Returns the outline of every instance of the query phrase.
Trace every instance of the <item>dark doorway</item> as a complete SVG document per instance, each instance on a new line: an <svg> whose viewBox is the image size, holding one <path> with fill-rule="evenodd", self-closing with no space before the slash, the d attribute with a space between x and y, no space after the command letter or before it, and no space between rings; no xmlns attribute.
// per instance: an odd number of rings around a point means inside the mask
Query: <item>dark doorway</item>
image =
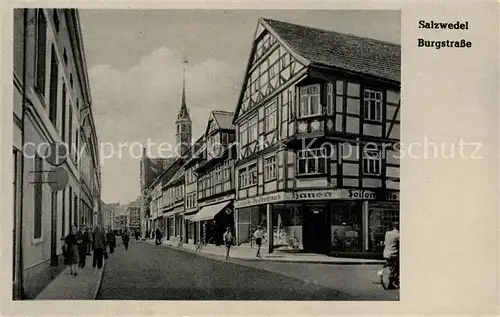
<svg viewBox="0 0 500 317"><path fill-rule="evenodd" d="M330 245L330 230L331 232L328 219L328 209L324 206L310 206L304 205L303 224L303 239L304 251L319 253L328 253Z"/></svg>

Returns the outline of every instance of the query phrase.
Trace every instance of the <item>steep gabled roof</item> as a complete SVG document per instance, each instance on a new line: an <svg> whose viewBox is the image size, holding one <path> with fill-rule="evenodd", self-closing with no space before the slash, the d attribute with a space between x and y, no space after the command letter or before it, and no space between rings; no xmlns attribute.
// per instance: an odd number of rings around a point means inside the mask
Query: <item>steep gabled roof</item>
<svg viewBox="0 0 500 317"><path fill-rule="evenodd" d="M235 126L233 125L232 120L234 116L234 112L225 111L219 110L213 110L212 113L214 118L217 122L219 126L220 129L229 130L235 130Z"/></svg>
<svg viewBox="0 0 500 317"><path fill-rule="evenodd" d="M262 19L263 23L273 29L282 40L286 42L295 53L303 57L312 63L324 65L339 68L358 73L365 74L393 81L400 82L401 46L396 44L390 43L369 38L293 24L285 22L268 19Z"/></svg>
<svg viewBox="0 0 500 317"><path fill-rule="evenodd" d="M168 187L172 184L175 183L184 177L184 170L180 167L172 177L166 184L164 187Z"/></svg>
<svg viewBox="0 0 500 317"><path fill-rule="evenodd" d="M275 37L279 44L303 65L308 66L313 65L324 66L376 77L382 79L400 82L401 49L400 45L363 37L310 27L269 19L260 18L257 27L256 36L262 28L266 30ZM255 37L250 54L235 113L232 122L237 120L245 90L249 71L252 67L252 63L257 41Z"/></svg>

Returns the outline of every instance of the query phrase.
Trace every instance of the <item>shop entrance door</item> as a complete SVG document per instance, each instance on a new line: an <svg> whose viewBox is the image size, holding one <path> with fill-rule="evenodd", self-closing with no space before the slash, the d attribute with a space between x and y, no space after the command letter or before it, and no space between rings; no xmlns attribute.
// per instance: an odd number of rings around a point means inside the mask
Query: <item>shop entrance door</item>
<svg viewBox="0 0 500 317"><path fill-rule="evenodd" d="M307 251L317 253L328 253L330 244L330 227L328 224L328 217L327 208L310 206L305 206L304 215L304 234L303 238L304 250Z"/></svg>

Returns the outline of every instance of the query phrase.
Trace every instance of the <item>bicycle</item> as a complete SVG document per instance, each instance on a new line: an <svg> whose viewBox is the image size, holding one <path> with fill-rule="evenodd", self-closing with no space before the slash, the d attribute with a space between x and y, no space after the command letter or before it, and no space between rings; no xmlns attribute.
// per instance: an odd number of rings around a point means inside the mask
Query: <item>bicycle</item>
<svg viewBox="0 0 500 317"><path fill-rule="evenodd" d="M383 265L379 271L377 271L377 274L380 278L380 283L385 290L389 290L389 280L391 269L393 269L396 264L392 261L388 259L385 259L386 262ZM398 289L400 288L399 273L395 282L394 281L394 286Z"/></svg>

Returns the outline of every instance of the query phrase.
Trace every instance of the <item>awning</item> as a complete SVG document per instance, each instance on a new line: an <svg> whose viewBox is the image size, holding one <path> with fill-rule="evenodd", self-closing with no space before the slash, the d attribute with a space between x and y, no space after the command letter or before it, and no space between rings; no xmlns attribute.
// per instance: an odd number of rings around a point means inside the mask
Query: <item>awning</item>
<svg viewBox="0 0 500 317"><path fill-rule="evenodd" d="M198 213L194 215L194 217L190 220L194 222L197 221L201 221L213 219L216 215L224 209L230 204L231 204L231 201L227 201L222 203L221 203L202 207Z"/></svg>
<svg viewBox="0 0 500 317"><path fill-rule="evenodd" d="M184 215L184 220L192 221L193 217L194 219L195 214L193 215Z"/></svg>

